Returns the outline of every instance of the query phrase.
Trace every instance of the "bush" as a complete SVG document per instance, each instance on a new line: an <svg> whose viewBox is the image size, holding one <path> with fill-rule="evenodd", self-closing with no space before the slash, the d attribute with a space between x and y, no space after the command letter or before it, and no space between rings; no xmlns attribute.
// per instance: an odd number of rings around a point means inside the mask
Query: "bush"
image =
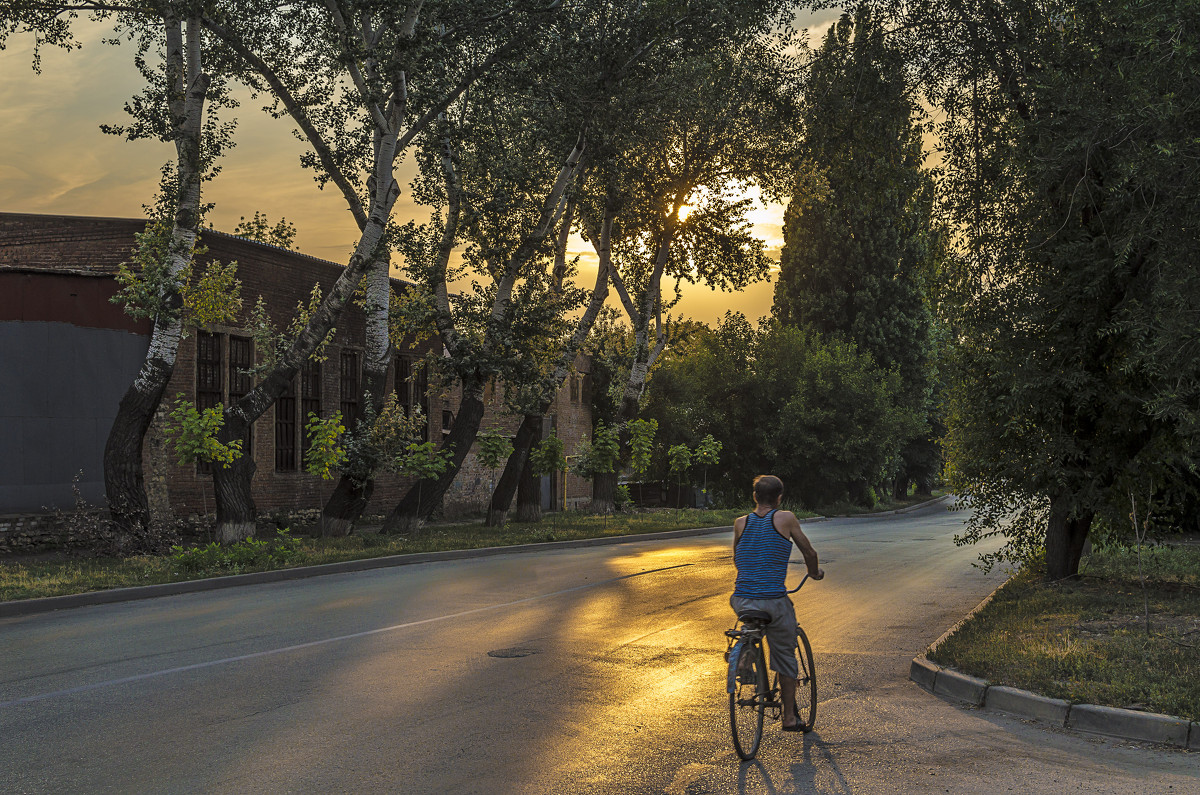
<svg viewBox="0 0 1200 795"><path fill-rule="evenodd" d="M622 510L631 504L632 500L629 487L625 484L619 484L616 488L614 498L614 505L617 510Z"/></svg>
<svg viewBox="0 0 1200 795"><path fill-rule="evenodd" d="M202 546L187 548L177 545L171 547L170 559L172 572L181 575L204 574L237 573L244 570L284 565L296 556L300 547L300 540L291 536L290 529L285 528L277 531L275 538L268 541L254 538L245 539L228 546L215 542Z"/></svg>
<svg viewBox="0 0 1200 795"><path fill-rule="evenodd" d="M719 463L710 466L710 480L719 502L746 503L753 475L771 472L785 480L787 494L809 505L825 504L855 490L865 499L862 486L880 482L904 441L919 431L923 418L903 405L899 373L877 367L870 357L850 344L809 331L768 322L755 329L742 316L730 314L717 329L699 331L659 366L649 387L645 417L657 420L662 448L668 450L680 444L696 449L708 434L721 452ZM673 469L665 456L657 461L653 473L663 477Z"/></svg>

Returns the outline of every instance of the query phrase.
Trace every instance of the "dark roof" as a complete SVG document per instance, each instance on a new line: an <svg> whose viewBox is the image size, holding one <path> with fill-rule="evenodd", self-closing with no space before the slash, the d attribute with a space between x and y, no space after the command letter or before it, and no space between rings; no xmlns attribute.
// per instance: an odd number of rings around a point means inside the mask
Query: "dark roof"
<svg viewBox="0 0 1200 795"><path fill-rule="evenodd" d="M0 271L34 271L103 276L115 275L119 264L130 259L136 233L144 231L146 220L136 219L0 212ZM341 264L212 229L203 229L200 239L218 237L226 242L220 247L226 252L244 251L257 259L267 259L282 265L298 261L341 269ZM392 278L393 283L407 284L402 280Z"/></svg>
<svg viewBox="0 0 1200 795"><path fill-rule="evenodd" d="M129 258L134 233L142 231L146 222L132 219L98 218L70 216L0 213L0 270L31 271L47 271L85 275L110 275L116 272L118 264Z"/></svg>

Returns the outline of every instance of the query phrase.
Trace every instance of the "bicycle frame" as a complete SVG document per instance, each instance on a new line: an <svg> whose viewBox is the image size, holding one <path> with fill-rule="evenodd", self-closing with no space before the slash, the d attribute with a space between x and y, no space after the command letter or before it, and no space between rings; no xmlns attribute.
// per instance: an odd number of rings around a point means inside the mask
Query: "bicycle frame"
<svg viewBox="0 0 1200 795"><path fill-rule="evenodd" d="M745 707L756 709L763 718L769 716L772 721L781 719L783 709L778 674L774 674L765 690L759 685L751 697L745 698L738 693L739 664L745 654L752 654L760 663L765 661L765 654L762 647L767 625L760 619L751 619L741 622L725 632L727 643L725 658L727 662L727 691L730 698L732 722L734 708ZM807 681L811 682L813 710L815 712L816 685L811 666L811 652L808 642L801 629L797 626L798 637L803 638L803 647L797 650L802 656L800 662ZM744 753L738 737L738 729L734 727L735 748L743 759L751 759L756 752L762 729L760 716L753 747ZM785 593L792 594L800 590L810 577L807 572L798 585ZM805 654L808 658L808 664L802 659ZM809 726L805 731L811 730L811 712ZM760 683L765 684L765 680L759 679Z"/></svg>

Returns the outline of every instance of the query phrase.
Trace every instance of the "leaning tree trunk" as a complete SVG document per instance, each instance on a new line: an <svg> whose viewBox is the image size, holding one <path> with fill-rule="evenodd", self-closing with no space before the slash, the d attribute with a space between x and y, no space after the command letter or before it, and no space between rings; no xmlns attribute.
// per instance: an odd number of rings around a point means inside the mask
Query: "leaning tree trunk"
<svg viewBox="0 0 1200 795"><path fill-rule="evenodd" d="M392 350L388 335L388 312L390 301L389 259L381 256L368 271L367 297L366 338L364 365L364 382L365 404L372 407L371 416L378 417L384 406L386 381ZM368 505L374 486L374 474L379 462L375 460L349 461L322 512L321 525L321 536L347 536ZM368 432L364 427L356 432Z"/></svg>
<svg viewBox="0 0 1200 795"><path fill-rule="evenodd" d="M150 525L149 506L144 486L143 445L145 437L174 369L182 327L177 281L190 263L200 218L200 189L201 183L200 138L203 125L203 106L211 78L201 70L199 20L189 19L185 43L181 20L171 17L164 20L166 30L168 73L176 76L168 104L176 148L179 192L172 231L168 267L169 279L164 288L169 314L155 318L148 351L140 370L121 401L106 442L103 461L105 488L111 515L120 532L133 540L144 535Z"/></svg>
<svg viewBox="0 0 1200 795"><path fill-rule="evenodd" d="M354 252L315 312L273 367L252 390L223 412L225 424L218 436L221 441L244 437L244 431L268 409L288 387L302 366L325 338L353 296L362 278L379 257L386 259L384 233L394 204L399 194L399 186L393 175L393 163L396 156L397 134L390 130L377 148L373 174L374 190L367 219L361 225L362 231ZM253 531L254 511L250 480L255 466L236 463L227 469L214 469L214 494L217 505L217 535L223 539L235 539ZM228 436L229 428L244 430L240 435ZM243 480L235 485L231 481L239 478Z"/></svg>
<svg viewBox="0 0 1200 795"><path fill-rule="evenodd" d="M110 515L122 534L134 538L142 534L150 524L148 500L144 485L142 449L145 436L159 404L174 366L174 355L168 362L157 356L147 358L135 380L122 399L106 442L103 461L105 488ZM155 349L155 338L160 334L160 324L156 323L150 349ZM175 323L175 335L177 341L179 324Z"/></svg>
<svg viewBox="0 0 1200 795"><path fill-rule="evenodd" d="M516 520L519 522L536 523L541 521L542 516L540 478L534 476L528 456L519 478L517 490ZM533 445L540 441L540 424Z"/></svg>
<svg viewBox="0 0 1200 795"><path fill-rule="evenodd" d="M218 440L224 444L241 438L244 454L236 458L226 467L218 463L213 464L213 480L217 517L217 538L222 543L232 543L254 536L256 524L256 509L251 490L252 478L257 466L249 452L249 424L236 415L230 415L227 411L224 424L218 433Z"/></svg>
<svg viewBox="0 0 1200 795"><path fill-rule="evenodd" d="M444 494L456 478L466 456L474 443L484 415L485 406L482 400L482 389L480 384L464 385L463 399L449 435L440 449L451 451L452 458L445 472L437 478L424 479L413 485L386 518L381 531L386 534L402 532L413 525L414 520L427 520L441 503Z"/></svg>
<svg viewBox="0 0 1200 795"><path fill-rule="evenodd" d="M1094 514L1090 511L1073 513L1070 499L1062 494L1052 499L1046 534L1046 580L1051 581L1061 580L1077 574L1080 560Z"/></svg>
<svg viewBox="0 0 1200 795"><path fill-rule="evenodd" d="M486 522L486 526L495 526L503 524L528 462L531 449L540 436L543 414L526 414L514 437L514 448L507 461L505 467L493 493L489 506Z"/></svg>

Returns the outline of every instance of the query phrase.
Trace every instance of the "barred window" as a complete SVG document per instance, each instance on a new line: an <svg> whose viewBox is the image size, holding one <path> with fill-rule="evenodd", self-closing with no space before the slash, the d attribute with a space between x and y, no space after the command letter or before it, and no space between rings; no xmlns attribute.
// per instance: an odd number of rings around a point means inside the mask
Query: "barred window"
<svg viewBox="0 0 1200 795"><path fill-rule="evenodd" d="M252 389L252 378L250 371L253 366L253 341L249 338L234 336L229 336L229 400L231 404L235 403Z"/></svg>
<svg viewBox="0 0 1200 795"><path fill-rule="evenodd" d="M253 379L249 372L254 363L252 339L230 335L229 340L229 360L228 375L229 405L234 404L249 392L253 386ZM253 455L253 436L254 424L250 423L243 455Z"/></svg>
<svg viewBox="0 0 1200 795"><path fill-rule="evenodd" d="M430 441L435 440L434 431L434 424L435 420L432 416L430 401L428 393L429 387L428 368L423 361L418 366L416 376L414 380L414 393L413 400L415 405L419 405L426 419L425 440Z"/></svg>
<svg viewBox="0 0 1200 795"><path fill-rule="evenodd" d="M412 374L412 362L406 357L396 357L394 364L394 391L397 397L397 401L406 416L411 416L413 409L413 384L409 381Z"/></svg>
<svg viewBox="0 0 1200 795"><path fill-rule="evenodd" d="M314 361L308 361L300 370L301 400L299 425L301 451L301 467L307 466L307 462L309 446L304 427L309 420L309 414L315 414L318 418L322 417L321 396L321 363Z"/></svg>
<svg viewBox="0 0 1200 795"><path fill-rule="evenodd" d="M341 353L340 360L340 408L343 418L343 423L347 429L352 429L359 418L360 382L360 356L358 351L346 350Z"/></svg>
<svg viewBox="0 0 1200 795"><path fill-rule="evenodd" d="M196 340L196 408L201 411L218 406L224 400L222 357L222 335L199 331ZM197 461L197 473L208 474L212 472L212 463L205 461Z"/></svg>
<svg viewBox="0 0 1200 795"><path fill-rule="evenodd" d="M295 471L297 467L297 432L295 388L293 382L289 382L284 391L276 400L275 409L275 471Z"/></svg>
<svg viewBox="0 0 1200 795"><path fill-rule="evenodd" d="M196 398L197 408L201 410L213 407L223 402L222 361L222 335L203 332L197 332L197 355Z"/></svg>

